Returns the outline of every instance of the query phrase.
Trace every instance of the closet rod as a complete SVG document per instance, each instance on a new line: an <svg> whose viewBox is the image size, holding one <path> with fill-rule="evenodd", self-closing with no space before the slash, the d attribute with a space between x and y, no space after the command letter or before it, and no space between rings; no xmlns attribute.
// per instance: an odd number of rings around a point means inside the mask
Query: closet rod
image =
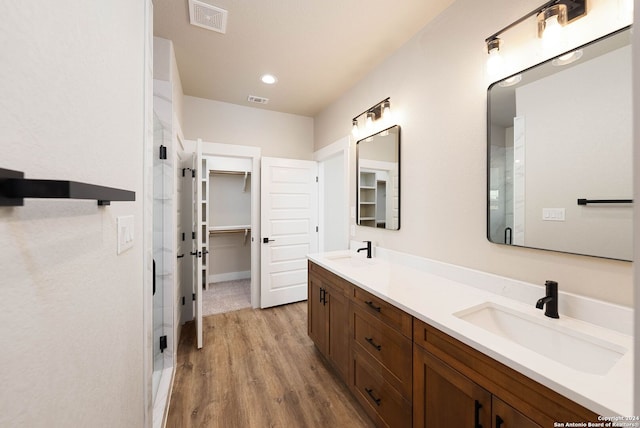
<svg viewBox="0 0 640 428"><path fill-rule="evenodd" d="M250 228L244 228L242 229L230 229L210 230L209 233L212 234L217 234L236 233L245 233L250 230L252 229Z"/></svg>
<svg viewBox="0 0 640 428"><path fill-rule="evenodd" d="M215 170L210 170L210 175L218 174L225 175L241 175L243 176L247 174L251 175L251 172L247 171L248 172L235 171Z"/></svg>

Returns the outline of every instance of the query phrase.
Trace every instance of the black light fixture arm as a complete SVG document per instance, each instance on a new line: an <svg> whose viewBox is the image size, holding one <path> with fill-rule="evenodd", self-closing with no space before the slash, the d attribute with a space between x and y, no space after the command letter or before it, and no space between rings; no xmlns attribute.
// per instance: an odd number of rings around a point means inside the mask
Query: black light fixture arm
<svg viewBox="0 0 640 428"><path fill-rule="evenodd" d="M564 4L567 8L568 22L571 22L572 20L584 15L587 7L586 0L551 0L527 14L495 33L485 39L486 44L487 43L497 38L503 33L533 16L552 6L559 4Z"/></svg>
<svg viewBox="0 0 640 428"><path fill-rule="evenodd" d="M375 104L366 110L359 114L355 116L352 120L353 121L358 121L356 120L365 114L370 112L374 112L376 118L380 117L382 113L382 107L383 103L390 101L390 97L388 97L383 100ZM375 111L378 110L377 112Z"/></svg>
<svg viewBox="0 0 640 428"><path fill-rule="evenodd" d="M25 179L23 172L0 168L0 206L24 206L24 198L55 198L78 199L95 199L100 206L109 205L111 201L135 201L135 192L114 188L66 180L53 180Z"/></svg>

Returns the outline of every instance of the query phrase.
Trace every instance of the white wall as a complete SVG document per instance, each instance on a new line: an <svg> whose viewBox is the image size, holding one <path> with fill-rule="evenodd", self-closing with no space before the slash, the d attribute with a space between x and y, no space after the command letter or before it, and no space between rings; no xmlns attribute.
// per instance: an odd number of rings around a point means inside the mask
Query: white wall
<svg viewBox="0 0 640 428"><path fill-rule="evenodd" d="M309 117L277 112L188 96L184 96L183 114L184 118L183 127L185 138L192 140L201 139L208 142L261 147L263 156L302 159L312 159L313 147L313 119Z"/></svg>
<svg viewBox="0 0 640 428"><path fill-rule="evenodd" d="M67 200L26 200L24 207L0 208L0 335L3 345L0 362L0 427L97 426L143 427L148 402L143 398L145 379L143 311L143 190L144 88L145 2L125 0L79 2L64 0L44 3L2 2L0 9L3 20L0 35L3 44L0 71L0 167L24 171L28 178L73 180L136 191L136 202L113 202L109 207L98 207L95 201ZM121 255L116 255L116 216L135 215L135 246Z"/></svg>
<svg viewBox="0 0 640 428"><path fill-rule="evenodd" d="M542 285L547 278L559 281L560 289L631 306L633 293L631 263L496 245L486 240L486 89L493 80L485 74L486 54L485 38L539 6L539 0L511 2L495 0L458 0L450 7L333 104L315 118L315 144L318 149L350 133L352 117L386 97L391 97L392 110L398 124L402 125L401 158L401 229L397 232L356 227L356 240L370 239L382 246L527 281ZM592 0L589 15L570 25L569 43L576 46L617 29L629 23L618 17L617 0ZM503 77L547 59L535 35L535 19L520 24L511 34L505 34L504 54L507 64ZM350 205L355 206L355 185L351 188Z"/></svg>

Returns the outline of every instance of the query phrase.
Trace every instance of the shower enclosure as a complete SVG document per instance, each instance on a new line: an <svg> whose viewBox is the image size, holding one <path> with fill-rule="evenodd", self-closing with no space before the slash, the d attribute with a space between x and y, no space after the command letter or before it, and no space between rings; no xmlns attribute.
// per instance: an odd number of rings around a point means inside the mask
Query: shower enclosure
<svg viewBox="0 0 640 428"><path fill-rule="evenodd" d="M153 367L152 386L154 409L154 425L156 417L156 408L164 408L164 404L168 395L171 376L174 364L173 345L174 322L172 296L174 261L172 229L173 231L173 166L168 152L171 145L171 136L170 127L154 112L153 174L153 327Z"/></svg>

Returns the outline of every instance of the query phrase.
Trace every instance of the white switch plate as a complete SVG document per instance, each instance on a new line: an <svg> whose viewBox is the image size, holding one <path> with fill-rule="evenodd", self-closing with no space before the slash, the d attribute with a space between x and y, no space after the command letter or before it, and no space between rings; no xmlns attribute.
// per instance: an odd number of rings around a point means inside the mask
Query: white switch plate
<svg viewBox="0 0 640 428"><path fill-rule="evenodd" d="M125 251L132 247L134 243L134 218L131 214L130 216L121 216L117 217L117 223L118 243L117 254L120 254Z"/></svg>
<svg viewBox="0 0 640 428"><path fill-rule="evenodd" d="M350 214L352 219L355 219L356 217L356 210L355 206L351 206L350 209Z"/></svg>
<svg viewBox="0 0 640 428"><path fill-rule="evenodd" d="M565 208L542 208L542 217L543 221L565 221Z"/></svg>

